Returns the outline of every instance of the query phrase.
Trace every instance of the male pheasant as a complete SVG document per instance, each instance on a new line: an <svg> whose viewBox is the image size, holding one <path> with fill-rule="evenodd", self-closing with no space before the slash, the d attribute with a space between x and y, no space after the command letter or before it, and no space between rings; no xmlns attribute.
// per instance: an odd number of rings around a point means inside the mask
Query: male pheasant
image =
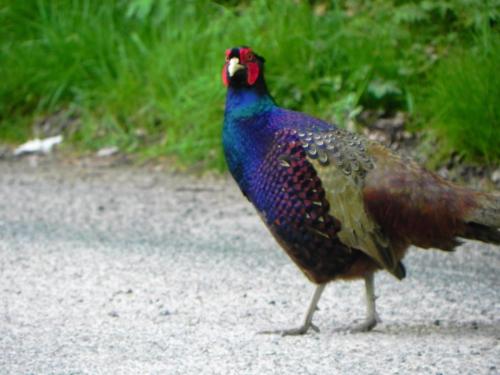
<svg viewBox="0 0 500 375"><path fill-rule="evenodd" d="M247 47L227 49L222 75L223 82L228 87L223 130L224 153L231 173L245 196L251 201L277 241L295 263L312 282L318 285L302 325L295 329L275 331L286 335L303 334L310 328L317 329L312 323L312 317L325 285L332 280L364 278L367 298L367 316L365 322L352 330L363 331L372 329L377 323L373 273L382 268L401 280L406 275L401 260L410 245L426 248L436 248L451 252L460 242L458 238L473 239L500 245L500 194L487 194L457 186L426 170L404 156L397 155L383 146L308 115L280 108L269 94L264 78L264 59Z"/></svg>

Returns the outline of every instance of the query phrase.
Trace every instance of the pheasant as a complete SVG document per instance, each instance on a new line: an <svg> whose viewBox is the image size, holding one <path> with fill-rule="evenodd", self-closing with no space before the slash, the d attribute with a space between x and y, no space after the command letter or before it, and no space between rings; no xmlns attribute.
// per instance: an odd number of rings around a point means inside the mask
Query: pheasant
<svg viewBox="0 0 500 375"><path fill-rule="evenodd" d="M384 269L399 279L405 278L405 268L401 261L410 245L451 251L462 242L457 238L471 239L500 245L500 194L479 192L458 186L423 168L408 158L394 153L380 144L311 116L279 107L269 93L264 78L264 59L247 47L237 47L226 50L222 78L227 91L222 139L225 156L229 170L244 195L252 203L278 243L309 280L317 285L303 323L297 328L265 332L286 335L304 334L310 329L319 330L311 321L318 302L327 283L336 280L364 279L367 305L366 319L351 331L368 331L378 323L374 290L374 272Z"/></svg>

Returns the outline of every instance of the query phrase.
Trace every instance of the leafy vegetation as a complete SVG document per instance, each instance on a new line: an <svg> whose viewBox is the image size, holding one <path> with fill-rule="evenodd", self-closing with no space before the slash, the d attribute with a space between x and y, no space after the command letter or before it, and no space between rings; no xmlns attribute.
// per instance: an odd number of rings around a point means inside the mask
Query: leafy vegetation
<svg viewBox="0 0 500 375"><path fill-rule="evenodd" d="M17 143L31 136L33 122L56 112L66 112L79 118L79 128L71 134L73 143L85 151L114 145L125 151L149 157L173 154L181 164L201 163L207 167L223 168L220 137L225 90L219 81L224 49L236 45L250 45L267 59L267 78L273 94L283 106L300 110L343 124L365 109L377 109L388 116L397 111L409 111L414 126L432 131L439 138L443 153L457 151L472 159L494 163L500 159L499 134L500 129L499 36L500 0L466 0L404 1L400 0L284 1L257 0L251 1L110 0L105 2L93 0L1 0L0 5L0 79L0 139Z"/></svg>
<svg viewBox="0 0 500 375"><path fill-rule="evenodd" d="M475 49L470 51L457 50L433 72L429 96L424 104L426 113L431 113L430 124L440 138L444 140L442 150L439 154L448 154L456 150L470 159L481 155L485 161L491 163L497 162L500 158L500 75L498 71L500 64L500 40L486 37L479 41Z"/></svg>

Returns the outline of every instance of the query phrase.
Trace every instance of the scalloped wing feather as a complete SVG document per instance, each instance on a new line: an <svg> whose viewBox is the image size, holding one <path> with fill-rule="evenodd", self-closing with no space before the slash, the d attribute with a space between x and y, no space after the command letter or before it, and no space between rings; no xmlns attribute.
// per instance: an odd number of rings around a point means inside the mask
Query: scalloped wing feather
<svg viewBox="0 0 500 375"><path fill-rule="evenodd" d="M341 222L341 229L338 235L342 242L351 248L359 249L376 261L379 265L401 279L404 275L404 271L394 253L387 238L382 234L378 225L366 211L363 198L363 185L365 176L373 167L373 161L369 156L366 150L366 140L356 135L340 129L336 129L331 131L318 133L306 132L299 132L298 134L306 151L323 183L330 206L330 213Z"/></svg>

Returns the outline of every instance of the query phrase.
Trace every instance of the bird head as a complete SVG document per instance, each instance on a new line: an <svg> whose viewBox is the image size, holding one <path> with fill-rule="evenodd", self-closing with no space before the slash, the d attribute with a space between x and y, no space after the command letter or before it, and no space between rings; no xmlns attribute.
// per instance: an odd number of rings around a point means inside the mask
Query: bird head
<svg viewBox="0 0 500 375"><path fill-rule="evenodd" d="M226 55L225 62L222 72L222 79L225 86L248 87L255 85L263 73L264 59L260 56L254 53L251 48L243 46L229 49L226 50L225 55Z"/></svg>

